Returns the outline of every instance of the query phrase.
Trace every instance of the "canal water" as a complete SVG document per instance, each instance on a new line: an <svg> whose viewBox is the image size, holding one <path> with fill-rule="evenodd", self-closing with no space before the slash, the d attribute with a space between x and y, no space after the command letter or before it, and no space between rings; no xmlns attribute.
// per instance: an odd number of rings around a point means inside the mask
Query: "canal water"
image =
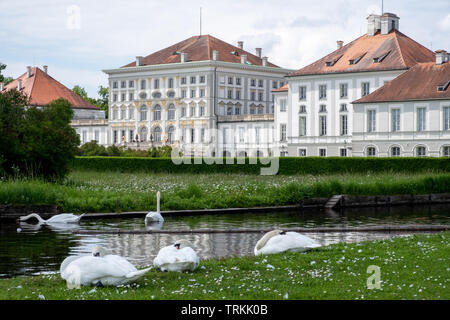
<svg viewBox="0 0 450 320"><path fill-rule="evenodd" d="M101 245L109 249L114 253L125 257L138 267L151 265L160 248L173 243L182 237L192 242L201 259L209 258L252 255L254 246L262 235L258 233L170 234L77 234L77 230L108 230L112 229L135 230L147 230L143 219L131 219L80 220L80 224L67 229L29 224L0 223L0 277L56 272L64 258L70 255L80 255L89 254L93 246ZM166 217L161 230L179 230L209 228L222 229L257 228L332 227L367 226L411 224L450 225L450 205L433 205L427 206L353 209L331 214L322 211L231 214L172 217ZM340 242L357 242L367 240L384 239L395 236L403 236L411 233L362 232L307 233L307 235L323 245ZM16 230L20 227L21 231Z"/></svg>

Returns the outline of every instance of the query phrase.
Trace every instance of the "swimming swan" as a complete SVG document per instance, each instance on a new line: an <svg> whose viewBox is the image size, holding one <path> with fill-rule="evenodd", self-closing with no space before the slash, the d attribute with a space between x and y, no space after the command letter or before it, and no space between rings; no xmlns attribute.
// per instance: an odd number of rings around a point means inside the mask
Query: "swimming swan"
<svg viewBox="0 0 450 320"><path fill-rule="evenodd" d="M58 214L53 216L46 220L40 217L37 213L32 213L26 216L21 216L19 219L20 223L28 220L32 218L36 218L38 220L39 224L54 224L73 223L78 223L80 219L84 216L84 214L78 215L71 214L67 213Z"/></svg>
<svg viewBox="0 0 450 320"><path fill-rule="evenodd" d="M200 261L198 256L196 252L194 251L193 246L189 241L183 239L177 241L172 245L164 247L159 251L156 257L153 262L154 267L163 271L175 271L180 272L189 270L190 271L194 271L198 266Z"/></svg>
<svg viewBox="0 0 450 320"><path fill-rule="evenodd" d="M267 254L272 254L279 253L287 251L296 252L300 252L304 251L321 246L318 242L308 237L296 232L284 232L281 230L274 230L265 234L257 243L254 249L254 255Z"/></svg>
<svg viewBox="0 0 450 320"><path fill-rule="evenodd" d="M139 270L124 258L117 255L112 255L103 247L97 246L92 251L92 255L78 257L76 256L69 256L63 261L60 267L60 272L62 279L66 280L67 284L72 286L81 285L88 286L92 285L101 286L113 286L124 285L135 281L151 269L151 267L141 270Z"/></svg>
<svg viewBox="0 0 450 320"><path fill-rule="evenodd" d="M164 219L160 213L160 193L158 190L157 195L157 210L156 212L152 211L148 212L145 218L145 223L146 225L151 223L158 222L164 222Z"/></svg>

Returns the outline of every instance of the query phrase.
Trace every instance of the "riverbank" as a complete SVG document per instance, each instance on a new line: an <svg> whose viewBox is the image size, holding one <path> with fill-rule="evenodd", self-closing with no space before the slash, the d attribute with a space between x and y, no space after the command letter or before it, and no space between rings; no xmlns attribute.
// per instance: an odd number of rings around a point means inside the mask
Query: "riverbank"
<svg viewBox="0 0 450 320"><path fill-rule="evenodd" d="M434 234L425 234L394 238L389 240L354 243L341 243L324 247L305 253L289 253L266 256L221 259L201 261L200 267L194 272L182 273L160 272L153 269L135 284L118 288L101 288L83 287L79 289L68 289L58 274L0 279L0 299L146 299L331 299L450 299L450 279L449 275L450 249L450 232ZM381 289L367 289L367 280L373 273L366 272L371 264L380 267Z"/></svg>
<svg viewBox="0 0 450 320"><path fill-rule="evenodd" d="M143 211L156 210L156 191L161 191L161 210L187 210L281 206L295 205L313 198L328 198L337 194L345 194L351 196L374 196L435 194L450 192L450 174L433 172L413 174L397 173L321 175L263 176L235 174L163 174L103 172L87 171L73 171L63 183L49 183L37 180L25 181L21 180L11 181L1 181L0 186L0 204L49 205L57 205L65 212L81 213Z"/></svg>

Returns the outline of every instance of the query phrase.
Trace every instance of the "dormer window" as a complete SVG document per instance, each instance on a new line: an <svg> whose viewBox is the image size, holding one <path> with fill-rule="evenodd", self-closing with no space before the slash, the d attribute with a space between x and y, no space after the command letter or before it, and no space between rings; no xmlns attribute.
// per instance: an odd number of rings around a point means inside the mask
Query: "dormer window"
<svg viewBox="0 0 450 320"><path fill-rule="evenodd" d="M362 55L355 58L349 60L349 64L351 65L355 65L356 64L364 57L366 53L362 54Z"/></svg>
<svg viewBox="0 0 450 320"><path fill-rule="evenodd" d="M390 51L387 52L379 57L377 57L373 58L373 62L376 63L380 63L389 55Z"/></svg>
<svg viewBox="0 0 450 320"><path fill-rule="evenodd" d="M231 51L231 54L236 55L234 56L239 56L239 52L235 51Z"/></svg>
<svg viewBox="0 0 450 320"><path fill-rule="evenodd" d="M450 84L450 80L448 81L444 84L443 85L439 85L437 88L437 90L441 92L446 91Z"/></svg>
<svg viewBox="0 0 450 320"><path fill-rule="evenodd" d="M339 56L335 59L331 61L327 61L326 64L326 66L334 66L339 60L342 56L341 54L340 56Z"/></svg>

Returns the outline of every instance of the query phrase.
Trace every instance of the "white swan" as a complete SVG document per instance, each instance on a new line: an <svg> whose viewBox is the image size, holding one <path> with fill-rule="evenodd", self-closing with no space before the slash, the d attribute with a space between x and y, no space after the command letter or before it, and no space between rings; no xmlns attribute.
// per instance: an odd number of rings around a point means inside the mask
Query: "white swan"
<svg viewBox="0 0 450 320"><path fill-rule="evenodd" d="M25 216L21 216L19 219L20 223L28 220L34 218L38 220L39 224L55 224L74 223L78 223L80 219L84 216L84 214L78 215L71 214L67 213L58 214L53 216L46 220L42 218L37 214L36 213L32 213L30 214Z"/></svg>
<svg viewBox="0 0 450 320"><path fill-rule="evenodd" d="M67 284L73 286L82 285L87 286L91 285L102 286L113 286L124 285L135 281L151 269L151 267L141 270L139 270L124 258L117 255L112 255L103 247L97 246L92 251L92 255L79 257L75 256L69 256L63 261L60 267L60 272L62 279L66 280Z"/></svg>
<svg viewBox="0 0 450 320"><path fill-rule="evenodd" d="M284 232L281 230L274 230L265 234L257 243L254 249L254 255L267 254L272 254L279 253L287 251L296 252L300 252L304 251L321 246L318 242L308 237L296 232Z"/></svg>
<svg viewBox="0 0 450 320"><path fill-rule="evenodd" d="M180 272L189 270L190 271L194 271L198 266L200 262L199 258L197 254L194 250L192 244L188 241L183 239L177 241L172 245L164 247L159 251L156 257L153 262L154 267L163 271L175 271Z"/></svg>
<svg viewBox="0 0 450 320"><path fill-rule="evenodd" d="M157 222L161 223L164 222L164 219L160 213L160 193L158 190L157 195L157 211L152 211L148 212L145 218L145 225Z"/></svg>

